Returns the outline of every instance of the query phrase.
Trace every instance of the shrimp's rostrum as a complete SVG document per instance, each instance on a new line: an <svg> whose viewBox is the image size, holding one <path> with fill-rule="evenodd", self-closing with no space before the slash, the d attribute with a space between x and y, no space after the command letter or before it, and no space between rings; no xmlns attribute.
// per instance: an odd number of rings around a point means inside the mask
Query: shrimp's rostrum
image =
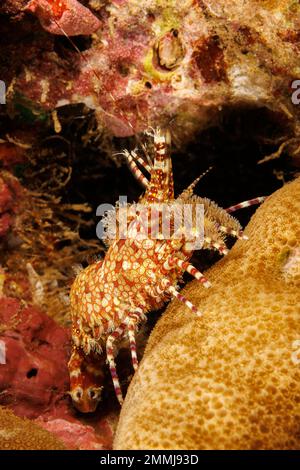
<svg viewBox="0 0 300 470"><path fill-rule="evenodd" d="M143 160L136 152L124 152L130 167L136 177L145 188L145 192L137 203L127 206L117 206L113 213L108 213L104 219L108 248L104 259L96 262L79 273L71 288L72 329L73 349L69 365L71 384L71 396L75 407L82 411L93 411L100 400L104 377L103 370L107 361L118 400L122 404L123 398L115 363L115 354L120 341L128 340L134 370L138 365L135 336L139 325L145 320L148 313L161 307L172 298L176 298L187 306L193 314L201 316L197 306L180 294L178 285L182 280L183 272L188 272L207 288L211 285L203 274L190 263L199 232L196 227L186 228L183 221L175 230L173 216L168 212L168 223L172 227L168 238L162 236L160 230L166 211L162 208L168 205L180 209L184 203L194 210L199 203L204 206L204 234L202 248L216 250L224 256L228 251L225 242L227 235L244 239L239 222L216 204L208 199L193 195L193 190L200 177L186 189L178 198L174 198L172 165L170 155L170 134L157 129L153 133L153 160L151 165ZM125 210L127 215L125 230L121 223ZM86 381L86 371L90 371L90 380ZM92 369L91 364L97 364L100 370Z"/></svg>

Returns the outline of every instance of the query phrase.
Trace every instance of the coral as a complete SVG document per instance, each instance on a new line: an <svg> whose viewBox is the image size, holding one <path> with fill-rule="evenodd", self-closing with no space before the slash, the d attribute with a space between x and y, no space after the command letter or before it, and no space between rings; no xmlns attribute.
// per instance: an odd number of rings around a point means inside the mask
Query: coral
<svg viewBox="0 0 300 470"><path fill-rule="evenodd" d="M249 238L248 243L238 241L227 257L219 262L207 272L213 286L208 291L201 288L195 281L186 287L185 292L203 313L202 318L198 318L176 301L172 303L159 321L150 337L142 362L130 385L122 410L114 444L115 449L300 449L299 433L300 417L299 306L300 302L299 271L294 265L299 262L299 251L300 179L298 178L273 194L256 212L245 231Z"/></svg>
<svg viewBox="0 0 300 470"><path fill-rule="evenodd" d="M299 78L299 1L220 0L142 0L2 0L0 7L0 79L5 81L7 106L0 106L0 244L0 338L5 344L8 363L0 366L0 403L9 406L17 415L30 417L63 440L68 448L110 448L118 409L113 394L108 365L103 365L103 399L100 410L84 417L72 408L68 394L69 383L66 365L69 354L69 335L65 328L70 326L69 289L81 262L85 267L103 249L93 239L94 210L101 201L114 202L117 193L128 194L129 200L136 199L135 187L116 153L135 140L113 139L112 135L127 136L158 124L169 127L178 147L206 126L214 125L186 153L177 154L174 159L175 173L180 175L176 182L179 190L207 167L213 165L218 170L204 182L203 193L224 205L271 192L280 184L275 178L290 179L289 169L282 168L267 181L265 167L271 175L273 161L253 172L253 164L259 159L265 162L288 154L299 158L299 109L291 103L292 81ZM280 255L280 278L287 286L299 281L299 249L296 245L284 247ZM218 320L218 283L224 290L228 287L219 278L212 269L212 300L217 306L208 320L210 301L193 287L190 294L205 307L203 322L207 332ZM132 372L129 354L124 349L119 353L117 368L124 390ZM260 271L256 276L262 288L262 315L273 298L271 287L268 301ZM299 341L297 337L291 341L291 368L297 366L299 358ZM177 368L170 345L164 353ZM202 253L204 266L211 264L210 254ZM208 341L222 340L213 329ZM206 423L194 429L205 435L207 431ZM281 429L277 412L273 428ZM248 178L250 193L243 186L246 174ZM205 341L207 334L199 332L200 342ZM257 434L253 422L250 435ZM242 410L242 419L247 420L249 416ZM53 322L47 315L58 321L62 327ZM288 299L286 308L294 308ZM251 447L260 447L249 440ZM205 342L203 348L211 351Z"/></svg>
<svg viewBox="0 0 300 470"><path fill-rule="evenodd" d="M289 138L298 134L299 108L291 103L291 82L299 76L298 54L299 46L299 4L293 0L282 2L260 2L253 0L182 1L168 0L120 1L99 2L96 12L102 25L93 36L93 44L84 46L81 53L66 48L59 52L50 34L43 39L43 50L38 40L42 35L35 22L30 47L26 44L20 58L20 46L12 46L11 52L21 65L12 79L9 96L12 103L26 97L28 109L38 106L49 111L70 103L84 103L89 107L96 110L99 122L117 136L131 135L150 126L171 124L177 141L181 142L220 117L224 108L242 106L265 107L272 111L279 121L291 127ZM58 35L59 29L56 19L49 30ZM15 67L10 65L1 73L10 76ZM70 29L69 34L78 34L83 23L81 17L78 31ZM57 3L44 0L35 0L34 4ZM30 19L28 15L21 20L25 24Z"/></svg>
<svg viewBox="0 0 300 470"><path fill-rule="evenodd" d="M56 437L39 426L26 419L19 418L13 414L10 410L0 407L0 433L1 437L0 442L0 450L61 450L65 449L63 443Z"/></svg>

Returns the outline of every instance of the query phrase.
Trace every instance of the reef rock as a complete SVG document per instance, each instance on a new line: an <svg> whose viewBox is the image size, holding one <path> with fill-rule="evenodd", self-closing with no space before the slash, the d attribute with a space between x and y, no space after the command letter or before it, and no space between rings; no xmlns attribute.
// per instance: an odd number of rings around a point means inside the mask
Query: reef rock
<svg viewBox="0 0 300 470"><path fill-rule="evenodd" d="M20 200L22 193L22 188L19 182L13 175L6 171L0 171L0 239L6 235L9 229L13 226L16 214L18 213L20 204ZM0 153L0 159L1 157L1 151Z"/></svg>
<svg viewBox="0 0 300 470"><path fill-rule="evenodd" d="M57 34L61 35L63 30L68 35L87 35L91 34L99 28L101 24L97 17L93 15L89 9L84 7L81 3L76 0L31 0L26 6L26 10L35 13L38 17L44 29L53 34Z"/></svg>
<svg viewBox="0 0 300 470"><path fill-rule="evenodd" d="M227 257L208 270L207 275L213 286L209 289L203 289L195 280L184 289L185 296L191 299L203 314L201 318L194 316L176 300L171 304L152 332L141 364L131 383L122 409L114 445L114 449L300 449L300 311L300 259L299 255L300 177L273 194L256 212L245 231L250 241L238 241Z"/></svg>
<svg viewBox="0 0 300 470"><path fill-rule="evenodd" d="M39 53L40 42L32 38L32 45L21 53L22 71L15 76L10 89L10 98L25 98L33 103L49 110L72 103L84 103L96 111L100 123L117 136L126 136L156 125L166 126L170 124L178 141L183 141L192 134L215 121L222 113L223 109L240 106L267 107L284 124L292 127L291 137L298 133L295 129L299 123L299 108L292 103L292 82L299 78L299 46L300 4L292 0L276 1L242 0L186 0L179 2L175 0L114 0L103 2L89 2L102 24L93 37L92 45L84 47L80 54L72 47L58 52L57 45L51 43L51 35L43 40L43 50ZM79 21L59 26L59 20L55 19L55 10L51 19L51 9L47 13L48 31L63 36L66 29L69 35L81 34L86 15L82 14ZM29 4L39 5L51 2L45 0L34 0ZM15 62L19 52L15 46L11 50ZM39 38L39 30L35 25L29 29ZM10 63L7 75L11 74L13 67ZM29 14L22 19L24 25L29 18ZM64 0L63 6L71 1ZM57 9L54 1L52 9ZM6 53L11 49L6 46Z"/></svg>
<svg viewBox="0 0 300 470"><path fill-rule="evenodd" d="M0 143L0 159L1 165L5 168L10 168L17 164L24 163L25 159L25 152L22 148L10 143L4 142L5 143Z"/></svg>
<svg viewBox="0 0 300 470"><path fill-rule="evenodd" d="M0 301L0 340L5 352L4 363L0 365L0 404L11 407L17 415L32 418L36 418L59 403L65 395L69 387L67 365L69 350L69 334L67 330L56 324L56 322L45 314L19 300L12 298L2 297Z"/></svg>

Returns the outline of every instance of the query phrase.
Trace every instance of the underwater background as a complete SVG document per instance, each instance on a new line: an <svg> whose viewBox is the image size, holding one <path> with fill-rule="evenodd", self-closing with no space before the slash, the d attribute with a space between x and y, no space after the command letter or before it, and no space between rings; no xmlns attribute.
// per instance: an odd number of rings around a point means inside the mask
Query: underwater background
<svg viewBox="0 0 300 470"><path fill-rule="evenodd" d="M0 7L0 288L0 449L300 449L300 333L299 328L300 232L299 225L300 203L300 112L297 83L300 79L300 6L298 1L245 0L141 0L2 0ZM230 251L225 259L217 252L206 249L193 253L192 261L213 283L208 291L185 274L185 293L204 313L201 323L177 300L149 314L137 334L138 371L134 374L127 343L118 346L117 367L124 396L130 385L121 413L107 363L102 363L103 382L102 399L95 412L83 414L71 403L68 364L72 348L70 290L78 272L105 257L106 246L96 235L98 205L113 204L124 194L130 203L138 200L144 190L129 169L124 153L125 148L152 159L153 146L148 134L158 127L170 132L175 193L176 197L200 175L210 169L195 188L195 195L208 198L223 208L261 196L271 196L258 208L254 205L235 213L249 240L228 240Z"/></svg>

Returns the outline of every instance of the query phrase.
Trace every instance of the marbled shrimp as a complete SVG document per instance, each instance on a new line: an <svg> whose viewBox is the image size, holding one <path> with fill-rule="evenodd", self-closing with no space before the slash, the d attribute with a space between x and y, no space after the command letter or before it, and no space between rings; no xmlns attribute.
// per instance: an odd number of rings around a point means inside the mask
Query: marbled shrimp
<svg viewBox="0 0 300 470"><path fill-rule="evenodd" d="M191 310L191 314L201 316L198 307L180 293L179 285L185 272L189 273L205 288L210 288L210 283L200 271L190 263L199 233L197 227L191 227L188 231L183 223L170 233L170 237L166 240L158 230L154 239L151 229L155 223L159 229L163 215L162 205L167 204L180 208L185 203L194 209L197 204L203 205L204 214L203 223L203 239L202 248L218 251L222 256L227 254L226 238L229 236L246 239L242 232L240 224L230 213L237 209L261 202L265 198L257 198L237 205L224 210L211 200L194 195L193 191L200 178L196 180L176 198L174 196L172 164L170 154L170 134L157 129L153 133L153 158L147 163L135 152L124 152L131 170L145 189L137 205L133 204L126 207L119 206L105 217L107 250L105 257L80 272L72 285L70 296L72 315L72 329L73 349L69 364L71 388L70 394L74 404L81 412L94 411L100 399L104 381L104 369L108 363L115 392L120 404L123 402L123 395L116 370L115 355L120 342L128 341L130 349L133 369L137 370L138 364L136 345L136 333L141 323L145 321L148 313L160 308L172 298L176 298ZM120 221L122 212L127 209L126 236L121 236L122 232ZM143 220L152 220L145 228ZM174 221L171 215L168 221L171 225ZM150 212L156 214L150 219Z"/></svg>

